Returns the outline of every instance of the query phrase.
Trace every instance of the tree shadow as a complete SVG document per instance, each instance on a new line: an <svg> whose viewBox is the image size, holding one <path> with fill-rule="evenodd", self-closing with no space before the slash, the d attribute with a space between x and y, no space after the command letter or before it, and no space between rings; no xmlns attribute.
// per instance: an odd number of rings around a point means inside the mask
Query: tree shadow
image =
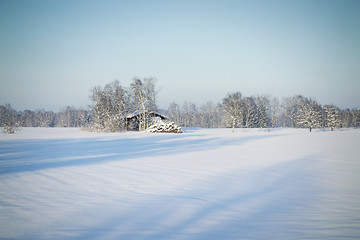
<svg viewBox="0 0 360 240"><path fill-rule="evenodd" d="M114 138L101 137L97 138L71 139L40 139L0 141L0 175L18 173L28 171L34 171L53 168L87 165L118 161L124 161L136 158L145 157L159 156L208 150L231 145L237 145L263 138L275 137L280 135L267 135L225 138L217 137L214 135L208 137L197 133L197 129L191 134L162 134L146 135L139 137L132 138L125 135Z"/></svg>
<svg viewBox="0 0 360 240"><path fill-rule="evenodd" d="M317 233L306 221L314 220L310 217L316 217L316 211L312 212L311 204L317 196L318 190L313 181L316 171L312 170L310 163L316 156L305 156L294 160L259 169L244 176L235 169L234 172L218 176L211 176L207 181L216 184L205 192L200 192L196 187L189 192L185 192L180 195L169 196L161 195L153 195L146 201L138 205L125 214L115 213L100 225L85 232L74 232L75 239L103 239L109 232L121 239L232 239L266 239L270 238L283 239L289 239L301 237L310 238L315 232L319 238L323 237L321 230ZM233 191L226 191L227 186L237 183L233 180L250 180L251 187L245 190ZM179 220L169 224L163 224L176 218L189 207L194 209ZM151 214L146 214L150 210Z"/></svg>

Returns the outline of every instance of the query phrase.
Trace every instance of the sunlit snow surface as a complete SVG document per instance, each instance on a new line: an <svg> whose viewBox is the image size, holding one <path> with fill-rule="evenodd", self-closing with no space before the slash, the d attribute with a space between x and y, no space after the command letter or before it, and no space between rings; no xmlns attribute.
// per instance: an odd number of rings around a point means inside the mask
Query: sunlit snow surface
<svg viewBox="0 0 360 240"><path fill-rule="evenodd" d="M234 134L228 129L187 129L185 134L120 133L112 134L101 134L84 132L78 129L34 128L25 128L16 135L0 135L0 239L184 239L357 239L360 235L360 130L314 131L286 129L263 130L259 129L237 129Z"/></svg>

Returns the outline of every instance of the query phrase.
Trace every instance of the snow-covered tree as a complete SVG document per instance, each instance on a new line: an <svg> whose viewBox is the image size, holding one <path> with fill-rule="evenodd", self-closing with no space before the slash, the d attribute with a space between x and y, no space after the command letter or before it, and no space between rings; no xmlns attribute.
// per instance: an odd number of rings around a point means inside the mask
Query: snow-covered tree
<svg viewBox="0 0 360 240"><path fill-rule="evenodd" d="M54 126L55 114L55 113L51 111L47 111L43 109L41 110L37 110L35 115L36 119L36 126L39 127L52 127Z"/></svg>
<svg viewBox="0 0 360 240"><path fill-rule="evenodd" d="M133 80L130 87L132 95L133 106L134 106L139 115L138 122L139 120L139 131L144 131L149 125L148 118L147 114L151 111L157 111L156 98L158 91L156 88L156 78L146 78L142 80L138 78L133 78Z"/></svg>
<svg viewBox="0 0 360 240"><path fill-rule="evenodd" d="M157 79L152 77L150 78L143 78L144 92L147 99L146 106L147 111L158 111L157 102L157 98L159 91L160 90L156 87Z"/></svg>
<svg viewBox="0 0 360 240"><path fill-rule="evenodd" d="M37 114L33 111L29 110L25 110L22 115L21 126L26 127L36 127L36 125L35 118L36 120L35 114Z"/></svg>
<svg viewBox="0 0 360 240"><path fill-rule="evenodd" d="M257 110L258 126L260 128L268 128L269 126L269 120L267 112L268 112L270 101L268 97L266 96L259 96L255 98L255 102L257 106Z"/></svg>
<svg viewBox="0 0 360 240"><path fill-rule="evenodd" d="M279 127L280 125L280 103L278 98L274 97L270 100L270 107L271 125L273 127Z"/></svg>
<svg viewBox="0 0 360 240"><path fill-rule="evenodd" d="M166 115L167 113L167 117L177 124L181 124L182 120L180 108L180 106L174 102L169 105Z"/></svg>
<svg viewBox="0 0 360 240"><path fill-rule="evenodd" d="M353 126L353 115L350 109L344 109L346 110L342 110L340 114L341 114L342 124L343 122L343 127L346 128Z"/></svg>
<svg viewBox="0 0 360 240"><path fill-rule="evenodd" d="M73 123L75 117L73 113L73 111L69 105L67 108L59 112L56 116L56 127L71 127L73 126L72 122Z"/></svg>
<svg viewBox="0 0 360 240"><path fill-rule="evenodd" d="M360 109L353 109L353 127L357 128L360 127Z"/></svg>
<svg viewBox="0 0 360 240"><path fill-rule="evenodd" d="M302 100L304 98L300 95L295 96L286 98L283 98L281 106L282 108L282 117L283 127L290 127L292 128L299 127L297 124L297 113L299 109L299 104Z"/></svg>
<svg viewBox="0 0 360 240"><path fill-rule="evenodd" d="M199 127L201 126L200 122L199 113L198 109L195 103L190 102L189 105L189 113L188 111L191 126L194 127Z"/></svg>
<svg viewBox="0 0 360 240"><path fill-rule="evenodd" d="M243 99L244 107L244 123L246 128L250 128L257 127L258 125L258 119L256 114L257 110L257 106L253 98L254 97L247 97Z"/></svg>
<svg viewBox="0 0 360 240"><path fill-rule="evenodd" d="M224 114L223 107L221 103L217 103L215 108L214 117L214 128L221 128L225 127L224 120Z"/></svg>
<svg viewBox="0 0 360 240"><path fill-rule="evenodd" d="M218 115L217 117L218 111L218 110L216 106L212 101L208 101L207 103L200 106L199 114L200 118L200 126L204 128L213 128L219 125L220 124L215 121L218 121Z"/></svg>
<svg viewBox="0 0 360 240"><path fill-rule="evenodd" d="M197 127L210 128L223 127L223 113L222 107L221 103L215 104L211 101L207 102L208 103L202 105L198 108L194 103L184 101L181 109L177 103L171 103L166 113L170 120L174 122L183 127Z"/></svg>
<svg viewBox="0 0 360 240"><path fill-rule="evenodd" d="M90 119L90 115L89 111L82 109L77 109L77 108L69 106L57 113L55 119L55 126L58 127L83 127L89 124Z"/></svg>
<svg viewBox="0 0 360 240"><path fill-rule="evenodd" d="M323 107L326 114L326 118L327 126L331 128L331 132L335 128L341 127L341 123L339 111L335 106L331 105L327 105Z"/></svg>
<svg viewBox="0 0 360 240"><path fill-rule="evenodd" d="M304 97L299 104L299 108L297 114L297 122L298 126L303 127L309 128L310 133L311 132L313 128L319 128L321 127L322 119L322 109L320 105L315 102L317 101L305 98Z"/></svg>
<svg viewBox="0 0 360 240"><path fill-rule="evenodd" d="M148 100L147 99L145 95L144 86L141 80L137 78L134 78L132 84L131 83L132 96L132 100L133 100L139 115L139 131L144 131L146 128L146 109L145 105Z"/></svg>
<svg viewBox="0 0 360 240"><path fill-rule="evenodd" d="M120 131L124 130L125 122L125 117L129 110L129 95L126 89L125 89L120 85L119 81L116 80L106 85L104 88L98 87L93 87L90 97L93 103L92 110L93 120L92 129L98 131L107 131L111 132Z"/></svg>
<svg viewBox="0 0 360 240"><path fill-rule="evenodd" d="M238 125L242 126L243 116L243 105L242 96L240 92L234 92L236 93L231 93L226 96L223 100L223 109L225 113L228 118L232 123L232 131L234 132L236 126Z"/></svg>
<svg viewBox="0 0 360 240"><path fill-rule="evenodd" d="M195 103L185 101L182 106L181 110L182 118L182 124L180 124L184 127L199 127L200 125L198 110Z"/></svg>
<svg viewBox="0 0 360 240"><path fill-rule="evenodd" d="M1 104L0 109L0 122L2 129L3 133L9 134L13 134L20 130L20 125L18 113L12 108L10 104L5 104L3 107Z"/></svg>

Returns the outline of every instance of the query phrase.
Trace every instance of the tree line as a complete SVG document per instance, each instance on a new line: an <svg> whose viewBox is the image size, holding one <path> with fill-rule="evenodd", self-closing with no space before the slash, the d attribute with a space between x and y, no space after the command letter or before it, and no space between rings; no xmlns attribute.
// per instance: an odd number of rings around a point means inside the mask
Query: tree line
<svg viewBox="0 0 360 240"><path fill-rule="evenodd" d="M16 127L81 127L85 126L90 123L92 118L91 113L89 110L78 108L68 106L62 110L56 113L52 111L39 110L31 111L33 110L17 111L12 108L10 104L0 105L0 123L2 127L9 125Z"/></svg>
<svg viewBox="0 0 360 240"><path fill-rule="evenodd" d="M126 131L129 117L136 116L137 120L137 130L142 131L148 128L151 123L149 119L150 113L158 112L166 116L171 121L182 127L223 128L271 128L279 127L298 128L308 128L310 131L315 128L344 128L360 126L360 109L341 109L333 105L321 105L314 99L298 95L281 99L266 95L244 96L239 92L229 93L219 102L215 103L211 101L199 106L193 103L185 101L181 106L173 101L167 109L159 109L157 105L157 96L159 91L156 86L156 78L133 78L130 86L124 87L116 80L102 87L98 86L91 89L90 94L91 105L86 109L79 109L72 107L68 107L56 113L42 110L33 111L29 110L21 111L16 111L8 104L0 105L0 122L4 132L12 133L21 127L84 127L93 131L107 131L111 132Z"/></svg>
<svg viewBox="0 0 360 240"><path fill-rule="evenodd" d="M360 127L360 109L341 109L333 105L327 105L321 106L316 100L299 95L294 96L281 99L281 101L276 97L266 96L268 95L244 97L240 92L228 93L221 102L215 103L211 101L197 107L194 103L184 102L181 106L176 103L171 103L166 112L167 116L173 121L184 127L226 128L262 128L274 128L278 127L293 128L308 128L310 131L315 128L328 128L332 129L337 128Z"/></svg>

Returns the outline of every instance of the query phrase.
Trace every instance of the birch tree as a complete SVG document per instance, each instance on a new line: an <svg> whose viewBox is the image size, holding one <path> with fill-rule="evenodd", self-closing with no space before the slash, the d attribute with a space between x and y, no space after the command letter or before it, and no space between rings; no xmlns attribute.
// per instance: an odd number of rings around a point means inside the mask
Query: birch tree
<svg viewBox="0 0 360 240"><path fill-rule="evenodd" d="M156 85L156 78L146 78L142 80L138 78L133 78L130 88L132 93L132 98L133 104L135 108L138 113L139 127L139 131L145 131L149 124L148 119L148 113L151 111L156 111L157 109L156 99L158 92Z"/></svg>
<svg viewBox="0 0 360 240"><path fill-rule="evenodd" d="M146 104L148 100L146 97L145 88L143 82L139 79L134 77L131 87L134 104L138 112L138 118L139 126L138 130L143 132L146 128L146 109L145 104Z"/></svg>
<svg viewBox="0 0 360 240"><path fill-rule="evenodd" d="M129 101L128 92L120 85L119 81L116 80L104 86L104 88L98 87L93 87L90 97L93 103L92 108L93 122L92 129L96 131L107 131L111 132L120 131L124 130L125 120L126 114L128 113Z"/></svg>

